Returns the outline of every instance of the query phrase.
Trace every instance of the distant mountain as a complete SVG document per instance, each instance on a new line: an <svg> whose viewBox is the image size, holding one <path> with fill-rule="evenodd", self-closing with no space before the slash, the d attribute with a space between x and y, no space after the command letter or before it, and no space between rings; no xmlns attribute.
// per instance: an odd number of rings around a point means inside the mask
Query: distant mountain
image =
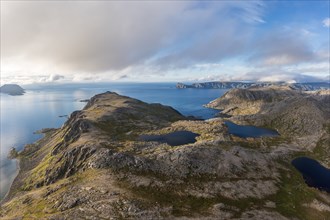
<svg viewBox="0 0 330 220"><path fill-rule="evenodd" d="M312 91L299 91L286 86L273 86L271 87L255 87L247 89L233 89L227 92L222 96L212 101L205 106L207 107L222 110L222 113L231 116L237 116L257 126L268 127L275 129L282 134L306 136L316 134L321 134L326 122L330 125L329 115L330 113L330 90Z"/></svg>
<svg viewBox="0 0 330 220"><path fill-rule="evenodd" d="M6 84L0 87L0 93L5 93L11 95L23 95L25 92L23 88L16 84Z"/></svg>
<svg viewBox="0 0 330 220"><path fill-rule="evenodd" d="M73 112L62 128L43 130L45 136L33 144L29 144L21 151L12 150L11 155L19 160L19 171L5 199L0 202L0 219L7 219L45 219L82 219L101 219L134 219L263 219L289 220L294 219L316 220L329 219L330 201L327 193L308 187L304 180L291 164L293 159L300 155L307 155L330 168L330 90L304 92L285 87L274 86L265 88L233 89L209 104L209 107L227 110L226 118L219 117L203 121L186 118L173 108L159 104L150 104L114 93L108 92L92 97L82 110ZM242 138L230 133L226 124L228 120L241 125L252 125L275 129L281 135L276 137ZM178 132L182 135L175 137L171 140L187 140L183 132L192 132L199 135L194 143L187 142L175 147L156 139L146 142L141 136L168 136Z"/></svg>
<svg viewBox="0 0 330 220"><path fill-rule="evenodd" d="M187 88L202 89L225 89L242 88L259 87L280 86L288 86L295 90L310 91L322 89L329 89L330 87L330 83L324 82L302 83L297 83L275 82L253 82L249 83L243 82L222 82L219 81L215 82L194 83L190 85L179 83L176 84L176 88L183 89Z"/></svg>

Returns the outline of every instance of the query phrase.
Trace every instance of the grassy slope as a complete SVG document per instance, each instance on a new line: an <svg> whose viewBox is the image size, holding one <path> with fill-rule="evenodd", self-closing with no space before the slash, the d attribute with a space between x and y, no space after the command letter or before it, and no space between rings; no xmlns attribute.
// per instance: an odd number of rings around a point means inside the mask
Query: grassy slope
<svg viewBox="0 0 330 220"><path fill-rule="evenodd" d="M290 159L302 155L310 156L324 162L329 166L329 146L330 126L325 126L326 134L321 138L313 152L300 152L290 155L289 158L278 159L278 163L283 167L281 170L281 181L279 185L279 190L276 194L261 200L249 198L240 200L232 200L219 196L211 199L184 195L180 191L184 189L186 185L197 181L198 182L208 181L208 177L204 177L191 179L187 179L183 185L178 185L170 186L165 190L149 187L133 187L122 180L116 183L122 188L132 193L132 197L145 202L142 203L146 208L153 206L156 202L164 206L173 205L173 216L181 216L196 217L209 214L209 210L212 205L219 203L225 203L235 215L232 217L239 217L245 211L252 207L259 209L265 209L264 204L266 200L272 201L276 204L276 208L269 208L269 210L275 210L287 217L296 217L303 220L328 219L330 216L330 212L322 212L307 207L303 204L309 204L315 199L327 203L318 190L308 187L299 173L290 165ZM70 186L83 183L87 181L92 181L99 176L104 175L103 171L92 171L88 170L58 181L48 187L34 188L35 184L44 178L46 169L57 159L56 156L51 156L50 152L53 146L60 142L63 134L59 131L49 132L43 140L22 151L21 156L22 170L26 172L16 184L8 199L13 198L11 201L0 208L0 217L7 214L7 217L25 216L27 218L44 218L60 212L51 203L47 202L43 199L43 195L50 189L58 189L53 193L53 197L60 196L63 191L67 190ZM281 143L292 142L288 135L283 137L255 140L236 139L233 137L232 143L227 143L228 147L238 144L244 147L256 149L263 145L268 147L275 146ZM103 123L95 124L106 132L114 134L114 124L109 125ZM128 131L125 129L115 130L121 139L125 137L123 133ZM199 131L204 134L200 138L210 139L203 130ZM156 176L162 180L166 180L166 177ZM202 129L197 124L196 129ZM226 143L222 145L218 147L225 147ZM146 173L145 175L155 175ZM21 184L19 188L17 184Z"/></svg>

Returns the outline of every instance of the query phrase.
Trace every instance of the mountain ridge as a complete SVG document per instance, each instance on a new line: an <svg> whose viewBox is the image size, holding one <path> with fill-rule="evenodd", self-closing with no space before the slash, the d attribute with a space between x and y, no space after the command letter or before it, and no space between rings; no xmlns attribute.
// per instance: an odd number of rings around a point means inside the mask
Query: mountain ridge
<svg viewBox="0 0 330 220"><path fill-rule="evenodd" d="M301 83L297 83L275 82L228 82L214 81L212 82L194 83L190 85L179 83L176 84L176 88L181 89L191 88L198 89L226 89L241 88L260 87L281 86L288 86L295 90L310 91L324 89L330 89L330 83L326 82L321 82Z"/></svg>
<svg viewBox="0 0 330 220"><path fill-rule="evenodd" d="M20 161L20 171L14 182L8 195L0 205L0 218L7 219L25 218L54 219L108 219L112 218L133 219L268 219L321 219L327 217L330 212L319 210L322 206L326 211L330 206L330 196L305 185L303 180L290 164L291 160L298 154L311 154L330 167L329 157L321 152L327 149L327 142L312 143L312 152L308 145L299 146L299 141L304 134L293 135L291 129L277 137L243 139L229 134L223 118L215 118L203 121L186 118L172 108L156 104L150 104L111 92L107 92L92 97L83 110L73 112L62 128L45 130L45 137L33 144L27 145L17 156ZM196 142L173 147L165 143L140 141L139 136L145 134L158 135L171 133L177 131L191 131L199 135ZM246 122L245 118L233 117L229 119L239 123ZM322 92L314 94L321 103L323 99ZM324 140L318 136L312 134L313 141ZM262 95L251 97L256 100ZM256 111L254 118L260 117ZM322 128L321 133L325 134L326 130Z"/></svg>

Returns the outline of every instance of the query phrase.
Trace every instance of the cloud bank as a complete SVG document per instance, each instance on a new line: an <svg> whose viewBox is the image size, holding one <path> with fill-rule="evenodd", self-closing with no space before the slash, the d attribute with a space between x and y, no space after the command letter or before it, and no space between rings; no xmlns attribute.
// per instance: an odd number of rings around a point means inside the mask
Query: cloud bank
<svg viewBox="0 0 330 220"><path fill-rule="evenodd" d="M129 66L144 62L166 48L176 48L181 46L183 39L188 39L198 42L200 48L205 44L216 44L209 41L203 37L213 38L220 37L217 42L228 41L233 34L234 30L227 30L235 21L215 19L215 14L236 8L242 11L243 19L247 21L258 21L258 12L254 10L258 2L253 2L249 4L223 2L207 4L201 9L198 2L142 2L131 2L107 1L91 2L87 1L79 2L48 1L46 2L2 2L2 18L1 22L2 32L2 53L5 59L10 58L27 58L52 64L70 70L100 72L127 68ZM198 33L203 29L206 33ZM219 32L213 37L214 31ZM222 26L222 31L216 31Z"/></svg>
<svg viewBox="0 0 330 220"><path fill-rule="evenodd" d="M254 1L219 1L215 2L203 1L142 1L30 1L1 1L1 72L5 79L20 77L35 77L42 76L38 81L53 82L59 82L67 80L113 80L165 75L170 71L193 68L192 66L208 63L217 63L239 57L244 57L244 62L257 68L293 65L320 59L320 52L314 50L306 38L296 32L282 30L258 32L258 27L268 25L264 17L267 6L263 0ZM329 20L325 19L323 25L328 25ZM325 53L325 59L330 56Z"/></svg>

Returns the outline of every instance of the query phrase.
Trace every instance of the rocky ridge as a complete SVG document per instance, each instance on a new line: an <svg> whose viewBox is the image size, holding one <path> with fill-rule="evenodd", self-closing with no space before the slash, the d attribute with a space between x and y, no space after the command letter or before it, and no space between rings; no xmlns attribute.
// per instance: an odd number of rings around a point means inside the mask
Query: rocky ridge
<svg viewBox="0 0 330 220"><path fill-rule="evenodd" d="M259 87L247 89L234 89L229 91L219 98L206 105L208 107L222 110L222 113L240 118L252 124L259 126L274 127L283 134L296 134L297 136L318 134L322 133L324 126L330 122L330 90L307 92L298 91L286 86L272 86L274 87L262 88Z"/></svg>
<svg viewBox="0 0 330 220"><path fill-rule="evenodd" d="M172 108L158 104L149 104L113 93L109 92L92 97L83 110L72 113L69 119L60 129L47 131L45 137L34 144L26 146L19 155L21 170L14 182L10 192L0 206L0 219L24 218L29 219L194 219L322 219L329 216L330 197L322 192L305 186L301 177L290 165L290 161L298 153L309 152L308 148L301 148L296 140L303 136L298 134L294 141L283 136L270 138L242 139L229 134L222 118L216 118L204 121L189 120ZM163 143L139 141L140 134L163 134L183 130L190 131L199 134L196 143L172 147ZM310 154L317 155L325 149L326 143L321 142ZM232 117L234 121L246 122L244 114ZM317 100L325 100L318 94L309 94ZM263 99L264 95L253 95L254 101ZM281 92L279 94L270 101L281 100ZM291 98L297 94L285 90ZM258 111L250 115L259 115ZM320 158L325 163L327 158ZM289 128L288 135L292 134ZM295 197L290 196L295 192Z"/></svg>

